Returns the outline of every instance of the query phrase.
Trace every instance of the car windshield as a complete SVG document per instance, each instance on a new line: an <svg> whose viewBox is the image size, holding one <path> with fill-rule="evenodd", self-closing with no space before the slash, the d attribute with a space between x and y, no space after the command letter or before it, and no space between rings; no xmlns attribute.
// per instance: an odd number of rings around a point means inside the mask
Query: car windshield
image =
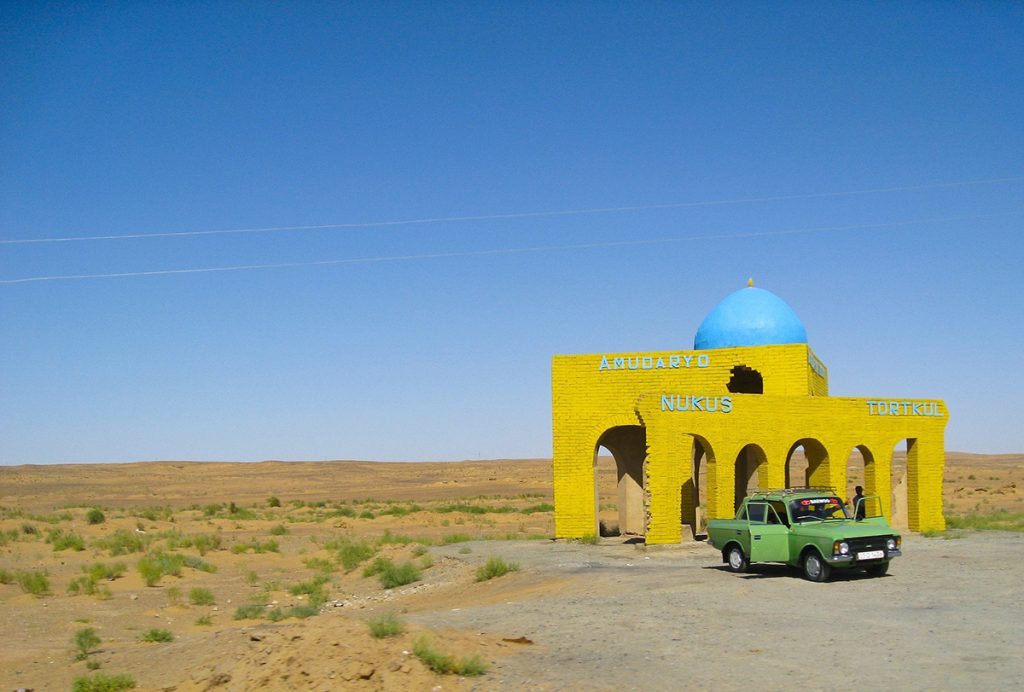
<svg viewBox="0 0 1024 692"><path fill-rule="evenodd" d="M824 496L792 500L789 504L789 509L794 521L799 522L815 520L842 520L851 518L842 500L835 496Z"/></svg>

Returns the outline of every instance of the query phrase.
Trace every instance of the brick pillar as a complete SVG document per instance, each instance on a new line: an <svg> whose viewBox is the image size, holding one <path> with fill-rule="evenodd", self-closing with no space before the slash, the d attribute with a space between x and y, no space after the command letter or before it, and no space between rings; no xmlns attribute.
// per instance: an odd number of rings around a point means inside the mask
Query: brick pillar
<svg viewBox="0 0 1024 692"><path fill-rule="evenodd" d="M660 421L649 424L646 431L647 439L646 483L649 496L649 515L646 536L646 544L664 544L679 543L682 537L681 518L682 490L686 481L692 479L692 438L682 434L666 423Z"/></svg>
<svg viewBox="0 0 1024 692"><path fill-rule="evenodd" d="M941 436L928 438L908 439L907 465L908 515L909 526L912 531L945 530L945 524L942 508L942 489L944 458L944 444Z"/></svg>

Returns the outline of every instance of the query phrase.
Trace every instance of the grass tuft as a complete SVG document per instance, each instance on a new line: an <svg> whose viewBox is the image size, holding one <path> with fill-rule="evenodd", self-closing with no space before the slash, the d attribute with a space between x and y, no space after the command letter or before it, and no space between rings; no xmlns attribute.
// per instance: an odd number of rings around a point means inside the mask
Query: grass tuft
<svg viewBox="0 0 1024 692"><path fill-rule="evenodd" d="M488 666L478 654L457 659L449 654L445 654L435 649L427 635L423 635L415 640L412 652L435 673L444 674L454 674L462 676L476 676L485 673Z"/></svg>
<svg viewBox="0 0 1024 692"><path fill-rule="evenodd" d="M484 581L507 574L507 573L520 570L518 563L506 563L501 557L490 557L484 566L479 567L476 573L476 582Z"/></svg>
<svg viewBox="0 0 1024 692"><path fill-rule="evenodd" d="M134 680L130 675L122 674L113 676L102 674L76 678L73 683L72 692L119 692L126 690L135 688L136 684Z"/></svg>
<svg viewBox="0 0 1024 692"><path fill-rule="evenodd" d="M168 630L164 629L153 628L144 633L140 638L140 641L154 643L165 643L173 641L174 637L172 633Z"/></svg>
<svg viewBox="0 0 1024 692"><path fill-rule="evenodd" d="M50 594L50 586L48 577L45 571L33 570L35 571L18 571L14 577L23 592L31 594L37 597L42 597Z"/></svg>
<svg viewBox="0 0 1024 692"><path fill-rule="evenodd" d="M419 580L421 576L420 570L413 563L407 562L397 565L387 558L378 558L364 570L363 575L367 577L377 575L381 584L385 589L389 589L415 582Z"/></svg>
<svg viewBox="0 0 1024 692"><path fill-rule="evenodd" d="M194 587L189 592L189 601L192 605L201 606L215 605L215 598L213 594L209 589L198 587Z"/></svg>
<svg viewBox="0 0 1024 692"><path fill-rule="evenodd" d="M395 613L390 611L367 622L372 638L379 639L400 635L405 631L405 624Z"/></svg>
<svg viewBox="0 0 1024 692"><path fill-rule="evenodd" d="M98 647L101 641L94 628L84 628L77 631L74 636L73 642L77 651L75 658L76 661L84 660L88 657L90 653Z"/></svg>

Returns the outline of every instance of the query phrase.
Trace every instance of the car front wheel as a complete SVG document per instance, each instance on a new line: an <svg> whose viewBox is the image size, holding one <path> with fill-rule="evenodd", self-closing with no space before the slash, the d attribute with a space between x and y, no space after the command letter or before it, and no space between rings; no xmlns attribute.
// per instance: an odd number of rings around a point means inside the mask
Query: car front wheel
<svg viewBox="0 0 1024 692"><path fill-rule="evenodd" d="M816 582L823 582L828 580L831 572L831 568L815 550L809 550L803 560L803 567L804 575L808 580Z"/></svg>
<svg viewBox="0 0 1024 692"><path fill-rule="evenodd" d="M729 570L733 572L741 572L745 571L748 565L748 561L741 548L737 545L733 544L726 550L726 561Z"/></svg>

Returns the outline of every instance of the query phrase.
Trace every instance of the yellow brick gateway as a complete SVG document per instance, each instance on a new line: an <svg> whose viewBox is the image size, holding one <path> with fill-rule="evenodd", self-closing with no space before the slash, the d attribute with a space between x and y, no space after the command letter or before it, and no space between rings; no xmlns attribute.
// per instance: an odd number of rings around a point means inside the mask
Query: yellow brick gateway
<svg viewBox="0 0 1024 692"><path fill-rule="evenodd" d="M828 370L808 346L803 324L780 298L751 284L727 297L703 320L690 351L558 355L552 361L553 461L556 537L570 538L597 534L598 526L595 477L598 450L603 447L613 454L617 470L619 529L626 533L644 535L648 544L677 543L685 530L696 531L701 513L712 519L733 517L739 499L755 487L778 488L808 485L847 488L847 460L854 449L863 457L866 494L880 495L886 515L891 515L892 459L898 444L907 445L907 520L912 531L944 529L941 496L947 411L943 401L888 397L852 398L828 396ZM791 479L793 452L802 448L807 464L805 475Z"/></svg>

